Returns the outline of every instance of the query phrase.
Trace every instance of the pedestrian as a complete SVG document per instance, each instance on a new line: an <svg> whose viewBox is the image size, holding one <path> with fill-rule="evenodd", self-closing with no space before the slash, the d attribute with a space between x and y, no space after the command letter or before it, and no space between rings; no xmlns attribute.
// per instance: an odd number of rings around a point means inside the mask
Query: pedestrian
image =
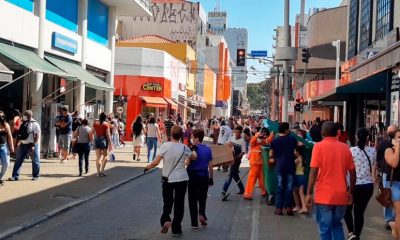
<svg viewBox="0 0 400 240"><path fill-rule="evenodd" d="M296 206L293 210L294 212L303 213L308 213L307 204L306 206L305 197L305 189L306 179L304 170L305 168L305 162L303 156L302 157L303 147L301 146L297 146L294 152L296 168L295 173L293 184L294 186L293 196L295 201Z"/></svg>
<svg viewBox="0 0 400 240"><path fill-rule="evenodd" d="M115 148L120 148L120 143L119 138L120 140L119 129L119 123L116 115L115 117L113 113L112 113L109 115L111 127L112 141Z"/></svg>
<svg viewBox="0 0 400 240"><path fill-rule="evenodd" d="M136 119L133 123L132 125L133 139L134 150L133 155L133 160L141 161L140 160L140 154L141 146L144 142L145 131L145 127L143 123L143 119L141 115L139 114Z"/></svg>
<svg viewBox="0 0 400 240"><path fill-rule="evenodd" d="M83 119L80 126L77 128L74 134L75 138L77 138L76 149L78 154L79 160L79 176L82 176L83 168L83 159L85 162L85 173L86 175L89 171L89 156L91 148L90 142L91 143L93 139L92 133L92 129L88 126L88 121L87 119Z"/></svg>
<svg viewBox="0 0 400 240"><path fill-rule="evenodd" d="M320 118L318 117L317 117L314 124L311 127L309 131L310 135L312 139L312 141L316 142L320 142L322 139L321 131L322 123Z"/></svg>
<svg viewBox="0 0 400 240"><path fill-rule="evenodd" d="M244 200L253 200L253 192L255 184L258 180L258 184L261 190L261 195L266 196L267 194L264 182L262 149L262 146L266 146L269 142L268 137L272 136L267 128L263 128L253 136L250 142L249 160L250 166L248 178L244 195Z"/></svg>
<svg viewBox="0 0 400 240"><path fill-rule="evenodd" d="M98 177L106 177L106 174L104 172L107 161L108 153L113 151L113 147L111 137L110 124L106 121L108 116L103 112L99 115L99 119L94 122L92 130L91 135L95 134L94 146L96 154L96 168Z"/></svg>
<svg viewBox="0 0 400 240"><path fill-rule="evenodd" d="M356 179L355 167L350 150L346 144L340 142L337 138L337 127L335 123L331 121L327 121L322 126L322 134L324 138L321 142L314 144L310 167L310 172L306 200L308 206L311 206L311 194L313 193L315 184L315 196L314 196L316 220L319 228L320 240L345 240L342 222L346 212L347 205L352 204L352 196ZM346 177L348 173L350 177L349 185L347 184Z"/></svg>
<svg viewBox="0 0 400 240"><path fill-rule="evenodd" d="M17 143L16 158L13 169L12 176L8 181L18 181L22 164L26 156L28 155L31 157L32 165L32 180L34 181L38 180L40 171L40 151L39 147L40 139L40 135L41 131L40 126L37 121L33 117L33 112L29 110L24 112L23 121L17 135Z"/></svg>
<svg viewBox="0 0 400 240"><path fill-rule="evenodd" d="M165 126L163 121L160 120L162 119L157 118L157 123L159 127L161 139L160 140L161 144L162 143L164 142L165 132Z"/></svg>
<svg viewBox="0 0 400 240"><path fill-rule="evenodd" d="M157 124L154 116L151 116L149 120L149 124L146 125L146 133L147 139L146 137L147 149L148 153L147 156L148 162L149 162L153 161L156 157L157 152L158 142L161 142L161 136L158 124ZM151 152L153 149L153 156L151 159Z"/></svg>
<svg viewBox="0 0 400 240"><path fill-rule="evenodd" d="M381 176L383 187L387 188L390 187L391 167L386 163L385 158L385 153L386 149L390 148L394 145L392 145L392 140L398 128L396 125L392 125L387 128L387 136L380 141L378 143L376 148L377 156L377 163L380 173L381 171ZM390 222L394 222L395 218L395 215L393 207L388 207L390 208L383 208L384 217L385 225L384 225L387 230L391 230L391 228L389 224Z"/></svg>
<svg viewBox="0 0 400 240"><path fill-rule="evenodd" d="M184 214L184 205L187 186L187 183L189 179L188 174L185 168L185 159L189 158L192 160L196 160L197 156L196 152L192 152L190 148L180 142L183 134L182 128L178 126L173 126L171 130L171 141L163 144L158 152L155 160L145 167L145 172L155 167L163 160L162 177L163 212L160 220L161 226L161 233L167 233L170 227L172 226L172 234L178 236L182 234L182 228L181 224ZM174 218L171 224L171 219L170 215L172 211L174 207Z"/></svg>
<svg viewBox="0 0 400 240"><path fill-rule="evenodd" d="M72 117L68 112L68 106L65 105L61 107L59 121L55 124L59 126L60 137L59 135L59 137L58 144L60 149L61 159L61 163L64 163L68 161L68 157L72 136Z"/></svg>
<svg viewBox="0 0 400 240"><path fill-rule="evenodd" d="M186 124L186 130L184 132L184 139L183 143L186 144L188 144L190 140L192 134L193 128L193 123L190 121L189 120Z"/></svg>
<svg viewBox="0 0 400 240"><path fill-rule="evenodd" d="M6 117L3 111L0 111L0 159L1 163L0 180L0 185L4 185L4 181L3 178L7 170L10 163L10 157L9 153L13 153L14 151L14 146L11 127L10 126L6 121Z"/></svg>
<svg viewBox="0 0 400 240"><path fill-rule="evenodd" d="M220 126L219 130L219 134L218 138L217 145L223 145L227 143L232 136L232 132L233 132L230 126L227 125L225 120L222 120ZM225 165L227 164L223 165L222 164L223 172L228 172L229 165ZM220 171L221 166L218 166L217 170Z"/></svg>
<svg viewBox="0 0 400 240"><path fill-rule="evenodd" d="M279 133L278 137L273 140L271 144L269 153L270 161L274 161L278 180L278 184L275 201L276 206L275 215L283 215L283 209L286 209L286 214L290 216L294 216L292 209L293 180L295 172L295 158L294 151L297 146L297 141L294 137L289 134L289 123L285 122L279 123L278 133Z"/></svg>
<svg viewBox="0 0 400 240"><path fill-rule="evenodd" d="M173 120L173 116L171 114L164 122L165 132L167 139L167 141L171 141L171 130L172 128L175 124Z"/></svg>
<svg viewBox="0 0 400 240"><path fill-rule="evenodd" d="M207 225L206 207L206 203L208 194L208 187L213 185L213 179L212 152L210 147L202 143L204 138L205 133L203 129L195 129L192 133L190 143L192 151L195 151L197 155L197 159L194 161L188 161L188 165L187 170L189 178L188 185L188 196L189 206L191 221L191 226L194 230L198 228L198 221L203 226Z"/></svg>
<svg viewBox="0 0 400 240"><path fill-rule="evenodd" d="M391 174L390 178L392 203L394 207L395 213L395 222L389 222L389 224L392 229L392 234L394 239L399 240L400 238L400 164L399 166L400 158L400 130L397 130L394 134L392 141L392 147L385 149L385 160L388 165L391 169Z"/></svg>
<svg viewBox="0 0 400 240"><path fill-rule="evenodd" d="M353 203L347 206L345 220L349 234L347 240L359 240L361 235L364 223L364 213L367 207L369 201L373 195L375 178L374 180L376 169L376 152L374 148L366 146L367 144L369 134L367 128L359 128L356 133L357 146L350 148L356 169L356 183L353 194Z"/></svg>
<svg viewBox="0 0 400 240"><path fill-rule="evenodd" d="M12 131L13 142L13 146L16 147L17 138L17 134L20 127L22 123L22 121L20 115L20 111L18 109L14 109L13 112L13 116L12 125L10 126Z"/></svg>
<svg viewBox="0 0 400 240"><path fill-rule="evenodd" d="M79 111L76 111L71 115L72 119L72 134L75 133L76 130L81 124L82 119L79 116ZM75 160L77 152L76 151L76 138L75 140L73 136L71 139L70 148L69 150L72 155L72 159Z"/></svg>
<svg viewBox="0 0 400 240"><path fill-rule="evenodd" d="M250 127L246 124L245 125L243 131L243 137L245 141L246 145L246 154L248 153L250 145L250 141L252 137L252 135Z"/></svg>
<svg viewBox="0 0 400 240"><path fill-rule="evenodd" d="M125 125L121 118L118 118L118 127L119 139L119 143L121 147L121 143L125 148L125 146L126 145L123 139L125 135Z"/></svg>
<svg viewBox="0 0 400 240"><path fill-rule="evenodd" d="M246 143L244 139L242 137L242 133L243 129L241 126L237 126L234 131L234 136L231 137L228 144L229 144L232 149L233 155L233 160L234 160L230 168L229 174L228 175L223 186L222 193L223 196L225 196L231 183L232 179L234 179L238 186L239 190L236 194L244 194L245 189L243 184L239 176L239 170L241 162L241 160L243 156L246 152Z"/></svg>

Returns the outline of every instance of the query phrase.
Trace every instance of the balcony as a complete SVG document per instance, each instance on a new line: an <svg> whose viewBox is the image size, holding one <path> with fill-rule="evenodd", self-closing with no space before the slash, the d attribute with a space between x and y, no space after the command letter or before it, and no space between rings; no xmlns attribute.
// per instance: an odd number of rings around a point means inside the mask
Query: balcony
<svg viewBox="0 0 400 240"><path fill-rule="evenodd" d="M117 16L152 16L151 9L151 1L149 0L103 0L103 2L110 6L112 6L116 7L116 12Z"/></svg>

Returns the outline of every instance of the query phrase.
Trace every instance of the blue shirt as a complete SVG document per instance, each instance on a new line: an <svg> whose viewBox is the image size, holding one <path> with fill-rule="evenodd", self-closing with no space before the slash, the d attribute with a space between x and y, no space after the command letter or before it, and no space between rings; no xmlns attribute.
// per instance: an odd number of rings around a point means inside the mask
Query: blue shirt
<svg viewBox="0 0 400 240"><path fill-rule="evenodd" d="M293 137L288 135L286 136L280 136L274 139L269 147L273 150L274 158L276 162L276 169L278 173L283 174L294 174L295 170L295 158L294 151L297 145L297 140Z"/></svg>
<svg viewBox="0 0 400 240"><path fill-rule="evenodd" d="M67 123L67 124L64 128L60 127L60 134L64 135L71 134L72 132L72 124L73 120L71 115L68 114L67 116L60 116L60 121L65 122L63 123Z"/></svg>
<svg viewBox="0 0 400 240"><path fill-rule="evenodd" d="M212 159L212 152L210 147L204 144L198 144L197 155L198 156L196 160L191 161L187 169L189 176L193 175L203 177L208 177L209 175L208 169L209 163Z"/></svg>

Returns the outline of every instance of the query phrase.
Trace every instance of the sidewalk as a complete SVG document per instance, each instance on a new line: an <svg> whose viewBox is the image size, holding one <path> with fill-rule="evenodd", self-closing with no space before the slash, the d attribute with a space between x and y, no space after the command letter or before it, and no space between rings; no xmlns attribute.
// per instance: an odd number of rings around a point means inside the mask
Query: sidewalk
<svg viewBox="0 0 400 240"><path fill-rule="evenodd" d="M82 203L95 197L102 193L137 177L143 173L143 168L148 163L142 161L147 160L147 148L142 148L141 156L142 162L132 161L132 151L133 147L128 145L122 149L115 149L116 161L107 163L106 170L107 177L100 178L96 176L95 155L94 150L90 154L89 173L82 177L78 177L78 160L70 160L66 163L60 163L60 159L42 159L41 164L40 177L38 181L31 181L31 173L32 169L30 160L26 161L22 166L20 180L16 182L11 182L7 181L4 185L0 187L0 214L2 221L0 228L0 239L9 234L26 228L36 224L54 215L78 204ZM5 180L10 177L14 163L12 162L5 176Z"/></svg>

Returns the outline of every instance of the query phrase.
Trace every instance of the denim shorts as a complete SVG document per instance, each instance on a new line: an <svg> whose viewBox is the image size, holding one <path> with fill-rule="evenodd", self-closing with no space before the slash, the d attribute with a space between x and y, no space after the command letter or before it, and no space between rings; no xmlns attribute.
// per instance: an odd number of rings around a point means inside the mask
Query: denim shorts
<svg viewBox="0 0 400 240"><path fill-rule="evenodd" d="M63 134L59 136L58 145L59 143L59 148L63 150L68 150L70 147L71 140L72 138L72 134Z"/></svg>
<svg viewBox="0 0 400 240"><path fill-rule="evenodd" d="M294 187L299 187L303 185L304 187L306 183L306 179L305 175L295 175L294 178Z"/></svg>
<svg viewBox="0 0 400 240"><path fill-rule="evenodd" d="M393 181L391 189L392 195L392 201L400 201L400 181Z"/></svg>

